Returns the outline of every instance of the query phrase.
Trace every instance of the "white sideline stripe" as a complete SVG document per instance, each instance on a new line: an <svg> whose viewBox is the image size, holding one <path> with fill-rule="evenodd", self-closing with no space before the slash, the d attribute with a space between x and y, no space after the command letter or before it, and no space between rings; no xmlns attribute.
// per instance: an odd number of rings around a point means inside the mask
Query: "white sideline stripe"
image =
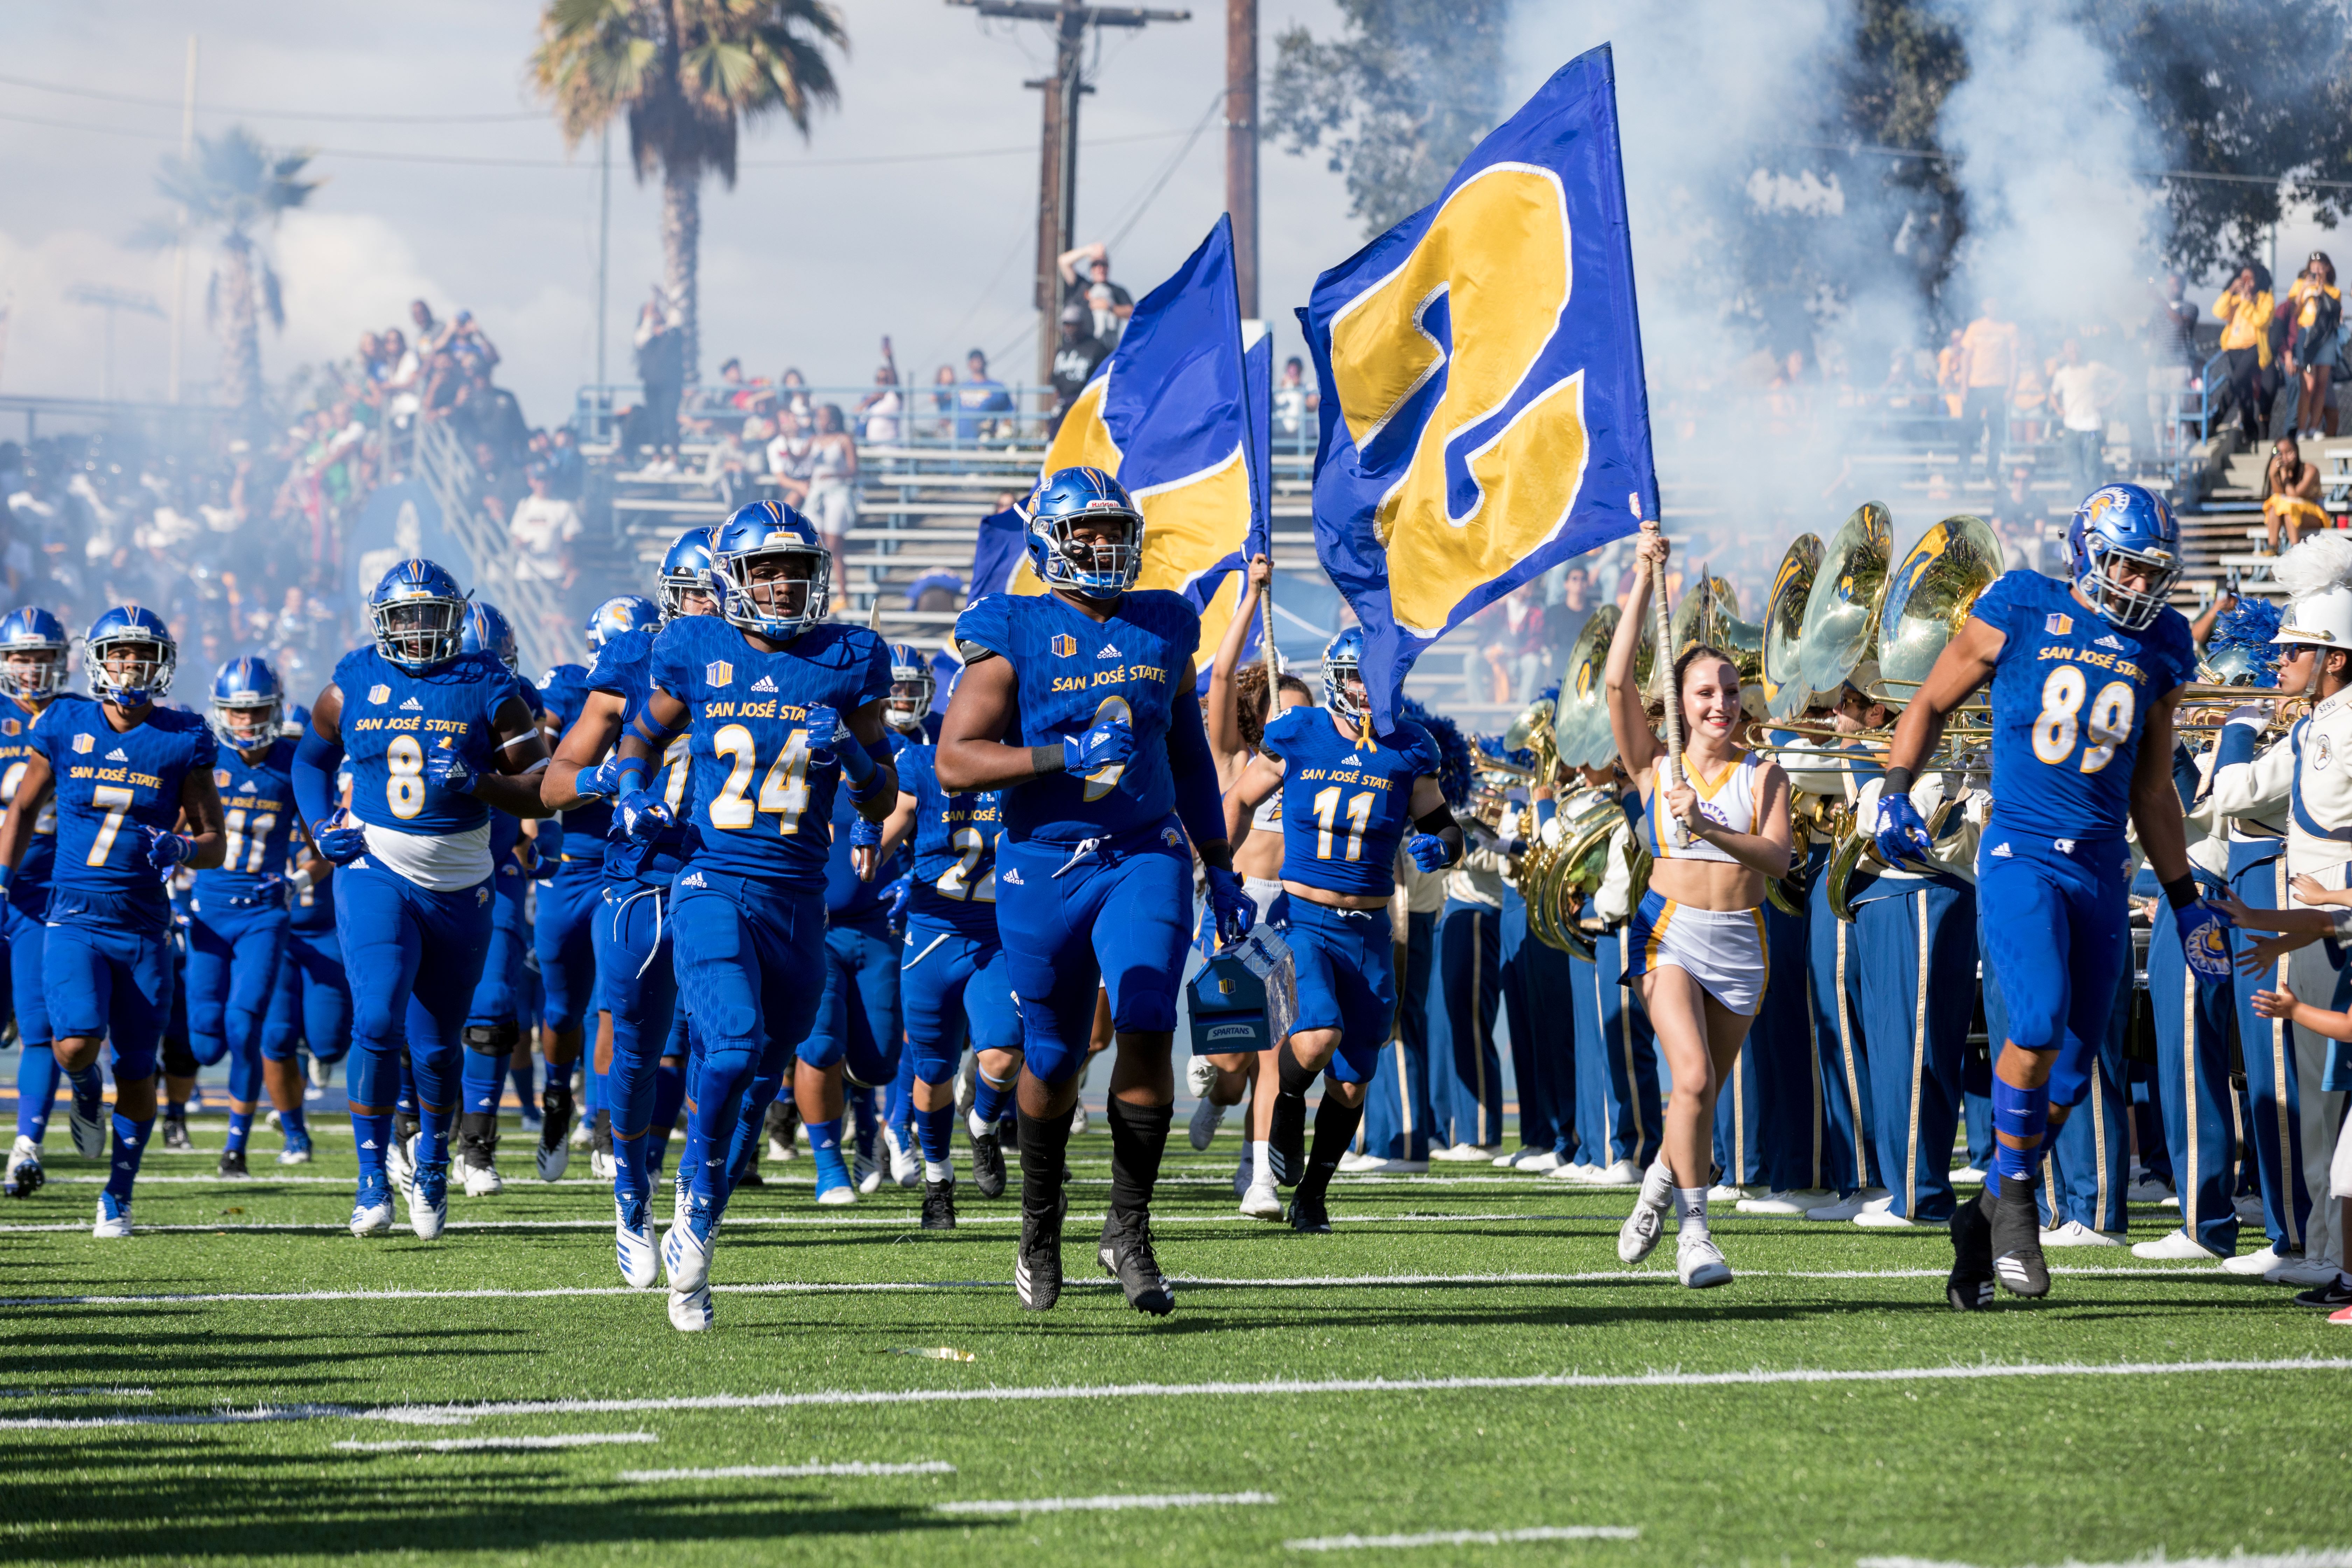
<svg viewBox="0 0 2352 1568"><path fill-rule="evenodd" d="M204 1413L0 1418L0 1430L71 1430L138 1426L196 1426L340 1418L416 1423L439 1418L952 1404L982 1404L1288 1394L1750 1386L1961 1381L2012 1378L2164 1376L2223 1373L2352 1372L2352 1360L2307 1356L2275 1360L2214 1360L2167 1363L1993 1363L1893 1369L1755 1369L1744 1372L1580 1374L1399 1379L1353 1379L992 1387L972 1389L843 1390L625 1399L578 1399L364 1407L325 1404L271 1405Z"/></svg>
<svg viewBox="0 0 2352 1568"><path fill-rule="evenodd" d="M944 1461L928 1460L909 1463L878 1463L867 1462L814 1463L793 1466L737 1466L718 1468L621 1471L618 1479L634 1484L687 1480L749 1479L787 1479L822 1477L861 1477L956 1473L956 1466Z"/></svg>
<svg viewBox="0 0 2352 1568"><path fill-rule="evenodd" d="M637 1297L646 1293L625 1286L443 1289L398 1289L264 1292L172 1293L0 1298L0 1308L46 1306L128 1306L248 1302L330 1302L361 1300L528 1300L563 1297ZM1232 1289L1382 1288L1496 1284L1517 1285L1572 1284L1616 1281L1665 1283L1675 1277L1665 1269L1619 1269L1592 1271L1307 1276L1268 1278L1171 1276L1173 1285ZM912 1293L1013 1288L1009 1279L948 1279L929 1281L842 1282L788 1281L713 1285L715 1293L732 1295ZM2231 1280L2240 1279L2210 1266L2179 1267L2053 1268L2053 1275L2116 1278L2209 1278ZM1742 1277L1813 1279L1895 1279L1947 1278L1944 1269L1888 1269L1881 1270L1795 1271L1742 1270ZM1116 1281L1076 1279L1065 1283L1065 1290L1113 1289Z"/></svg>
<svg viewBox="0 0 2352 1568"><path fill-rule="evenodd" d="M2228 1557L2178 1558L2161 1555L2121 1563L2081 1564L2070 1562L2065 1568L2352 1568L2352 1548L2305 1548L2288 1553L2233 1554ZM1909 1557L1868 1557L1857 1560L1856 1568L1970 1568L1969 1564Z"/></svg>
<svg viewBox="0 0 2352 1568"><path fill-rule="evenodd" d="M1024 1515L1033 1513L1148 1510L1230 1505L1274 1504L1279 1500L1276 1495L1254 1490L1228 1493L1143 1494L1027 1500L962 1500L934 1504L938 1511L953 1514L992 1515Z"/></svg>
<svg viewBox="0 0 2352 1568"><path fill-rule="evenodd" d="M919 1226L919 1210L846 1218L823 1215L727 1216L721 1229L786 1226L870 1226L908 1228ZM1593 1215L1560 1211L1510 1213L1339 1215L1330 1216L1334 1224L1433 1224L1588 1218ZM331 1234L347 1232L348 1223L138 1224L133 1234L289 1233ZM586 1230L611 1232L614 1221L605 1219L449 1220L447 1231L531 1230L536 1231ZM1235 1212L1225 1215L1153 1215L1153 1226L1231 1224L1263 1230L1265 1225ZM88 1221L0 1226L0 1234L64 1233L89 1230ZM1022 1217L1017 1214L959 1216L961 1226L1018 1226ZM1087 1224L1104 1221L1108 1215L1070 1213L1065 1223ZM397 1223L394 1232L411 1232L406 1223Z"/></svg>
<svg viewBox="0 0 2352 1568"><path fill-rule="evenodd" d="M547 1436L521 1436L424 1440L420 1439L375 1441L341 1440L331 1445L336 1450L361 1452L424 1452L445 1453L497 1450L534 1450L604 1445L653 1443L659 1441L657 1434L641 1431L625 1433L589 1433Z"/></svg>
<svg viewBox="0 0 2352 1568"><path fill-rule="evenodd" d="M1571 1526L1564 1527L1535 1527L1506 1531L1458 1531L1369 1536L1351 1534L1286 1541L1283 1543L1286 1550L1315 1552L1408 1548L1440 1545L1492 1544L1543 1541L1590 1540L1638 1540L1641 1531L1633 1527Z"/></svg>

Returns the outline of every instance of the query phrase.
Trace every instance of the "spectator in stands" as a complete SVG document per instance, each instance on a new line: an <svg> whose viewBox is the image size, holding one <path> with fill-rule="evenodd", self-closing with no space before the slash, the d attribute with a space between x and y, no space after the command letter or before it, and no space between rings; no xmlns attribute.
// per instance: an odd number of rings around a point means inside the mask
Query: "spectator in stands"
<svg viewBox="0 0 2352 1568"><path fill-rule="evenodd" d="M1966 359L1963 332L1954 329L1948 335L1948 342L1938 353L1937 379L1948 418L1958 419L1964 416L1966 387Z"/></svg>
<svg viewBox="0 0 2352 1568"><path fill-rule="evenodd" d="M805 510L835 559L837 570L845 577L845 552L856 510L857 453L840 406L827 403L817 409L816 428L809 446Z"/></svg>
<svg viewBox="0 0 2352 1568"><path fill-rule="evenodd" d="M1961 444L1963 471L1982 441L1985 477L1990 481L1999 474L2012 390L2018 379L2021 357L2017 325L2003 319L1995 298L1983 300L1979 316L1961 333L1959 381L1964 390Z"/></svg>
<svg viewBox="0 0 2352 1568"><path fill-rule="evenodd" d="M1084 305L1073 303L1063 306L1058 325L1059 340L1053 362L1051 384L1055 399L1048 425L1048 440L1057 432L1066 415L1110 350L1093 334L1093 317Z"/></svg>
<svg viewBox="0 0 2352 1568"><path fill-rule="evenodd" d="M900 439L900 422L904 407L890 336L885 334L881 340L882 363L876 371L874 390L862 396L856 411L863 426L864 439L868 445L893 445Z"/></svg>
<svg viewBox="0 0 2352 1568"><path fill-rule="evenodd" d="M1581 563L1570 565L1563 575L1560 602L1549 611L1553 623L1550 629L1552 639L1563 651L1572 647L1596 608L1591 574Z"/></svg>
<svg viewBox="0 0 2352 1568"><path fill-rule="evenodd" d="M1065 286L1064 303L1083 303L1093 316L1093 335L1108 348L1115 345L1134 309L1129 292L1110 280L1107 247L1099 240L1062 254L1056 261ZM1087 266L1085 277L1077 270L1081 261ZM1097 289L1105 291L1097 299Z"/></svg>
<svg viewBox="0 0 2352 1568"><path fill-rule="evenodd" d="M548 475L550 495L576 503L584 496L586 485L586 468L584 458L579 448L577 436L571 425L561 425L549 434L546 454L542 461Z"/></svg>
<svg viewBox="0 0 2352 1568"><path fill-rule="evenodd" d="M2345 316L2332 261L2325 252L2314 252L2290 297L2294 305L2285 344L2284 369L2298 392L2294 429L2305 439L2335 435L2336 424L2329 396L2339 364L2338 330Z"/></svg>
<svg viewBox="0 0 2352 1568"><path fill-rule="evenodd" d="M2222 328L2219 345L2225 358L2232 396L2237 407L2241 432L2250 446L2261 440L2268 407L2262 393L2262 373L2269 367L2271 355L2268 330L2273 304L2267 272L2257 264L2247 263L2216 300L2211 310Z"/></svg>
<svg viewBox="0 0 2352 1568"><path fill-rule="evenodd" d="M776 416L777 432L765 447L766 470L777 488L779 499L798 509L805 503L812 470L813 431L790 407L779 407Z"/></svg>
<svg viewBox="0 0 2352 1568"><path fill-rule="evenodd" d="M1274 395L1272 410L1276 432L1294 443L1301 440L1307 432L1307 416L1319 401L1305 381L1303 362L1297 355L1286 359Z"/></svg>
<svg viewBox="0 0 2352 1568"><path fill-rule="evenodd" d="M1011 435L1011 417L1016 411L1008 389L989 376L987 361L984 352L976 346L967 353L966 378L957 385L956 439L961 443Z"/></svg>
<svg viewBox="0 0 2352 1568"><path fill-rule="evenodd" d="M2298 543L2306 535L2330 526L2330 519L2320 503L2321 476L2316 466L2302 459L2297 441L2291 436L2277 438L2265 468L2261 494L2267 552L2275 555L2281 552L2281 532L2291 533L2287 544Z"/></svg>
<svg viewBox="0 0 2352 1568"><path fill-rule="evenodd" d="M513 570L519 579L551 583L569 591L578 575L571 547L583 532L583 522L573 503L550 495L549 477L543 468L533 468L526 477L530 494L514 505L507 528L517 553Z"/></svg>
<svg viewBox="0 0 2352 1568"><path fill-rule="evenodd" d="M2122 392L2122 378L2107 365L2084 360L2079 339L2068 338L2063 344L2060 366L2050 375L2051 398L2062 424L2075 498L2086 497L2105 481L2104 446L2108 410Z"/></svg>
<svg viewBox="0 0 2352 1568"><path fill-rule="evenodd" d="M814 406L805 378L796 367L787 367L782 374L778 386L778 403L805 424L814 420Z"/></svg>
<svg viewBox="0 0 2352 1568"><path fill-rule="evenodd" d="M2168 273L2160 287L2152 289L2158 300L2150 319L2148 336L2151 364L2181 373L2182 384L2202 363L2195 338L2200 309L2186 297L2186 281L2180 273Z"/></svg>
<svg viewBox="0 0 2352 1568"><path fill-rule="evenodd" d="M441 348L446 328L436 318L429 305L425 300L419 298L412 300L410 311L415 331L415 345L420 353L428 354Z"/></svg>
<svg viewBox="0 0 2352 1568"><path fill-rule="evenodd" d="M636 427L628 437L629 446L673 453L677 442L677 416L685 382L684 341L679 321L666 306L659 289L641 308L634 340L637 374L646 392Z"/></svg>
<svg viewBox="0 0 2352 1568"><path fill-rule="evenodd" d="M954 389L957 384L953 367L942 363L936 369L931 401L939 416L934 428L934 435L943 439L952 435L954 426L950 416L956 401Z"/></svg>

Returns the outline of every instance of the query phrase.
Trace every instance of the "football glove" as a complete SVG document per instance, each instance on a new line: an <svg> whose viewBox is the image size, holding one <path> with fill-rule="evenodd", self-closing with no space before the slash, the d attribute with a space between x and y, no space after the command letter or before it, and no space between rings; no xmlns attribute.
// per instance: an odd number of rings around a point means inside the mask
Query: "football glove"
<svg viewBox="0 0 2352 1568"><path fill-rule="evenodd" d="M321 858L337 866L348 865L366 853L367 843L363 826L341 811L312 826L310 833L313 845Z"/></svg>
<svg viewBox="0 0 2352 1568"><path fill-rule="evenodd" d="M860 847L878 847L883 835L883 824L869 821L861 816L854 818L850 828L848 843L853 849Z"/></svg>
<svg viewBox="0 0 2352 1568"><path fill-rule="evenodd" d="M193 840L176 832L145 827L144 856L150 868L158 872L166 872L187 858L193 849Z"/></svg>
<svg viewBox="0 0 2352 1568"><path fill-rule="evenodd" d="M2234 923L2225 912L2202 899L2172 910L2188 965L2202 978L2226 981L2231 974L2231 960L2226 934Z"/></svg>
<svg viewBox="0 0 2352 1568"><path fill-rule="evenodd" d="M1444 868L1452 858L1452 849L1443 838L1432 834L1419 834L1411 838L1406 846L1407 853L1421 871L1430 873Z"/></svg>
<svg viewBox="0 0 2352 1568"><path fill-rule="evenodd" d="M1932 872L1933 840L1925 823L1907 795L1883 795L1880 800L1878 825L1873 836L1877 853L1889 866L1921 872Z"/></svg>
<svg viewBox="0 0 2352 1568"><path fill-rule="evenodd" d="M1246 936L1257 921L1256 907L1244 889L1241 878L1230 869L1212 867L1206 868L1207 896L1221 947L1229 947Z"/></svg>
<svg viewBox="0 0 2352 1568"><path fill-rule="evenodd" d="M472 795L479 777L478 771L453 748L437 747L426 753L423 772L427 780L445 790L462 795Z"/></svg>
<svg viewBox="0 0 2352 1568"><path fill-rule="evenodd" d="M887 921L893 930L903 931L913 891L913 881L911 873L901 877L882 890L889 900Z"/></svg>
<svg viewBox="0 0 2352 1568"><path fill-rule="evenodd" d="M673 817L665 802L646 790L640 788L623 795L614 804L614 821L628 840L638 843L649 842L672 823Z"/></svg>
<svg viewBox="0 0 2352 1568"><path fill-rule="evenodd" d="M1115 719L1102 718L1081 734L1063 737L1065 771L1074 773L1090 773L1108 766L1125 764L1134 758L1135 738L1131 725Z"/></svg>

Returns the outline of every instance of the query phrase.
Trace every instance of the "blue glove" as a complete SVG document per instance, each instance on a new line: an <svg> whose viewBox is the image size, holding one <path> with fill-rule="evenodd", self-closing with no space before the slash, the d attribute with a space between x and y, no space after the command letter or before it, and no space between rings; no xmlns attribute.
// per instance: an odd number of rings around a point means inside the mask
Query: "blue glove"
<svg viewBox="0 0 2352 1568"><path fill-rule="evenodd" d="M2229 980L2231 973L2231 962L2226 934L2234 923L2224 911L2202 899L2173 910L2187 964L2200 977L2218 981Z"/></svg>
<svg viewBox="0 0 2352 1568"><path fill-rule="evenodd" d="M911 873L901 877L882 890L889 900L887 922L893 930L903 931L913 891L913 880Z"/></svg>
<svg viewBox="0 0 2352 1568"><path fill-rule="evenodd" d="M193 849L193 843L188 837L175 832L143 826L145 837L144 852L147 864L156 872L166 872L187 858Z"/></svg>
<svg viewBox="0 0 2352 1568"><path fill-rule="evenodd" d="M830 765L837 760L835 742L841 728L838 711L828 705L819 704L807 708L804 721L812 764L818 766Z"/></svg>
<svg viewBox="0 0 2352 1568"><path fill-rule="evenodd" d="M1063 737L1066 771L1072 773L1089 773L1108 766L1130 763L1135 753L1135 736L1130 724L1107 718L1098 720L1081 735Z"/></svg>
<svg viewBox="0 0 2352 1568"><path fill-rule="evenodd" d="M1445 868L1452 857L1452 849L1443 838L1432 834L1417 834L1406 845L1407 853L1420 870L1425 873L1434 872Z"/></svg>
<svg viewBox="0 0 2352 1568"><path fill-rule="evenodd" d="M478 771L454 748L436 747L426 753L422 772L426 779L442 789L462 795L472 795L479 777Z"/></svg>
<svg viewBox="0 0 2352 1568"><path fill-rule="evenodd" d="M565 829L561 822L553 818L541 819L533 841L535 856L532 876L534 880L547 880L555 876L562 856L565 841Z"/></svg>
<svg viewBox="0 0 2352 1568"><path fill-rule="evenodd" d="M348 865L366 853L367 844L363 826L344 813L338 813L311 826L310 833L313 845L321 858L337 866Z"/></svg>
<svg viewBox="0 0 2352 1568"><path fill-rule="evenodd" d="M851 847L878 847L883 835L883 825L858 816L854 818L850 829L848 841Z"/></svg>
<svg viewBox="0 0 2352 1568"><path fill-rule="evenodd" d="M624 795L614 803L614 821L628 840L637 843L648 843L674 821L665 801L641 787Z"/></svg>
<svg viewBox="0 0 2352 1568"><path fill-rule="evenodd" d="M621 785L619 772L620 759L615 755L608 758L593 769L582 772L575 777L574 790L583 797L609 798L618 795Z"/></svg>
<svg viewBox="0 0 2352 1568"><path fill-rule="evenodd" d="M1933 841L1927 828L1907 795L1881 795L1878 825L1873 836L1878 854L1891 867L1931 873Z"/></svg>
<svg viewBox="0 0 2352 1568"><path fill-rule="evenodd" d="M1207 896L1221 947L1229 947L1245 937L1256 923L1256 908L1244 889L1241 878L1232 870L1211 867L1206 868Z"/></svg>

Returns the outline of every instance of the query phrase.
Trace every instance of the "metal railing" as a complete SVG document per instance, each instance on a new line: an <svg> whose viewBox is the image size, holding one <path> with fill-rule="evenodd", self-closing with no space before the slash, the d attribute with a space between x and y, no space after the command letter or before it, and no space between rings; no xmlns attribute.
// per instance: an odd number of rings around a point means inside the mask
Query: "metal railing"
<svg viewBox="0 0 2352 1568"><path fill-rule="evenodd" d="M442 509L444 529L457 539L468 555L476 589L503 610L515 631L524 668L539 671L576 658L562 599L554 584L516 574L517 553L507 528L480 503L480 474L446 421L423 422L417 433L416 470Z"/></svg>

